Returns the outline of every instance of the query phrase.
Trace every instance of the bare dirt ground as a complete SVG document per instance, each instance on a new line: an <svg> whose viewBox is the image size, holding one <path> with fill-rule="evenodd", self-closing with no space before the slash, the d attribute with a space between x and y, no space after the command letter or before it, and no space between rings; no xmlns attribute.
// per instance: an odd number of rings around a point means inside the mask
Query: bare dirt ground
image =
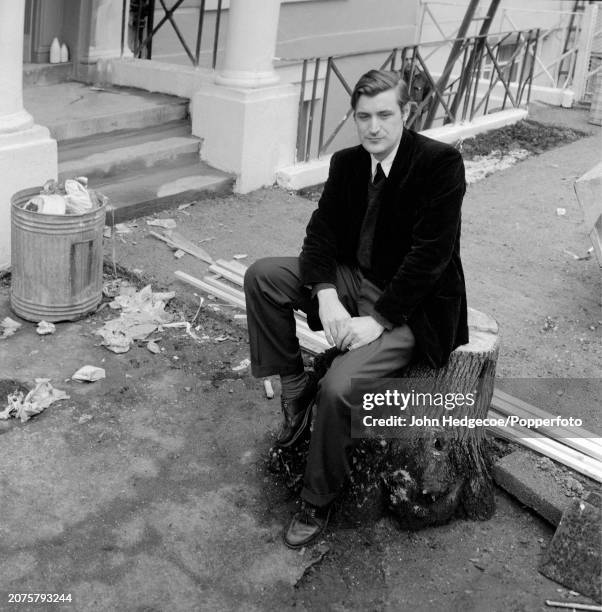
<svg viewBox="0 0 602 612"><path fill-rule="evenodd" d="M211 340L200 344L181 332L167 332L159 343L166 351L156 357L141 346L120 357L100 348L91 331L109 315L106 309L77 324L63 324L56 336L41 341L29 327L11 348L0 346L4 374L27 381L49 371L59 380L89 359L106 359L108 378L104 387L70 385L73 401L48 410L26 425L12 424L0 438L4 452L2 517L0 550L4 560L0 591L66 585L77 591L81 610L289 610L463 612L528 612L547 609L543 600L588 601L537 573L538 559L553 535L553 528L498 489L496 515L487 522L460 521L414 533L401 531L386 517L374 527L351 528L335 520L319 545L299 552L287 551L280 540L280 530L295 509L295 501L278 478L266 470L266 453L280 418L278 400L265 401L261 382L231 369L248 355L245 330L233 318L235 310L219 303L217 313L205 305L196 321ZM572 187L574 180L597 162L600 152L600 130L592 127L590 135L541 153L469 186L463 209L463 255L470 305L498 319L502 343L497 375L501 386L552 413L582 417L587 428L602 433L599 405L602 364L602 285L599 265L592 258L576 259L565 251L586 255L589 244ZM314 202L275 188L203 202L184 210L155 215L176 219L180 233L200 243L217 259L246 253L245 263L269 254L297 254ZM193 290L173 278L175 268L202 277L208 266L188 256L176 261L168 248L148 235L145 219L138 219L129 232L106 242L106 255L156 289L175 289L177 315L191 320L199 304ZM0 318L11 314L6 305L9 291L6 278L0 287ZM588 129L579 111L571 111L572 127Z"/></svg>
<svg viewBox="0 0 602 612"><path fill-rule="evenodd" d="M500 322L502 346L497 373L501 387L555 414L579 416L590 430L602 432L599 407L602 346L601 274L597 262L590 257L577 260L570 253L586 256L589 245L572 182L595 163L600 151L599 140L585 124L582 112L579 119L543 132L536 123L521 132L507 130L490 148L522 146L531 139L533 154L550 149L468 187L463 216L463 255L471 306L491 314ZM554 531L499 490L495 519L483 524L461 522L415 534L401 533L385 519L376 530L345 529L335 523L325 542L328 552L288 594L290 607L321 610L540 610L546 597L573 598L567 591L545 579L536 570L539 556ZM236 253L248 254L245 262L270 254L296 254L314 203L274 188L203 204L202 224L196 214L177 220L187 225L188 236L214 238L201 244L215 256L229 258ZM278 479L268 486L270 505L284 520L294 506ZM120 259L145 270L161 270L166 263L143 261L135 256L128 237ZM191 266L191 274L202 275L198 262L183 261L178 267ZM483 152L485 147L480 139L473 151ZM564 217L556 214L559 207L567 209ZM544 122L550 109L542 108ZM168 281L181 292L187 289Z"/></svg>

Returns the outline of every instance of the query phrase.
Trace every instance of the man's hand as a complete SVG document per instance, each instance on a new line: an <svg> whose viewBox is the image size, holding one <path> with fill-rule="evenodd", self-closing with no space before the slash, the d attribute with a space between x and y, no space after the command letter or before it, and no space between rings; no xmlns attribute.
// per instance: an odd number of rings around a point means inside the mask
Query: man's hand
<svg viewBox="0 0 602 612"><path fill-rule="evenodd" d="M385 328L371 316L362 316L358 317L353 317L344 323L344 328L338 337L336 343L339 350L353 350L368 344L380 337Z"/></svg>
<svg viewBox="0 0 602 612"><path fill-rule="evenodd" d="M352 318L340 301L337 294L336 289L329 287L318 291L317 295L319 303L319 317L324 330L327 342L332 346L336 344L339 345L338 339L346 321Z"/></svg>

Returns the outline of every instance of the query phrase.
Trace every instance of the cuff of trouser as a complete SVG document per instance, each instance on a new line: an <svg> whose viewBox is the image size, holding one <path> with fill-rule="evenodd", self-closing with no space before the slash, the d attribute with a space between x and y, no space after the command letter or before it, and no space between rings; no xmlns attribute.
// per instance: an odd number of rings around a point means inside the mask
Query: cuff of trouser
<svg viewBox="0 0 602 612"><path fill-rule="evenodd" d="M251 372L254 377L259 378L274 375L279 375L283 376L297 374L304 370L304 366L302 357L300 354L295 362L287 364L251 364Z"/></svg>
<svg viewBox="0 0 602 612"><path fill-rule="evenodd" d="M319 507L323 507L328 505L334 501L338 496L338 492L329 494L318 495L307 489L307 487L303 487L300 496L303 500L314 506Z"/></svg>

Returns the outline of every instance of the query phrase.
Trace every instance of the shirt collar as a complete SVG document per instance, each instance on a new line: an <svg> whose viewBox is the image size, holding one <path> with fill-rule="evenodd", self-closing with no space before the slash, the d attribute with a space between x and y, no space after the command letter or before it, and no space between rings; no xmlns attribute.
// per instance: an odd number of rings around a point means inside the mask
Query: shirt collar
<svg viewBox="0 0 602 612"><path fill-rule="evenodd" d="M374 178L376 171L377 164L380 163L384 173L387 178L389 174L400 144L399 142L398 144L385 159L379 162L372 154L370 154L371 160L371 177Z"/></svg>

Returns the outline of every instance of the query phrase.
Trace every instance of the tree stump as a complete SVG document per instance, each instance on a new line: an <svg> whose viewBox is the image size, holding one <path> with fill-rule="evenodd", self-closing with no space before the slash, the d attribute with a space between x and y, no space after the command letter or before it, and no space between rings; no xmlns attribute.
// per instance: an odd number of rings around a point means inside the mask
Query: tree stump
<svg viewBox="0 0 602 612"><path fill-rule="evenodd" d="M443 423L444 416L460 419L483 419L487 416L493 392L495 371L499 348L498 325L490 316L469 308L470 342L454 351L445 367L437 369L416 365L404 369L402 378L395 379L396 387L401 391L410 380L422 392L440 396L450 393L473 394L474 401L471 406L466 403L448 408L435 406L428 415L431 420L428 427L405 427L402 435L386 436L378 434L358 440L351 457L352 469L350 481L337 502L337 513L344 522L365 524L379 519L388 511L396 518L401 528L414 529L446 523L455 516L465 516L471 519L484 520L490 518L494 511L493 485L486 449L486 427L450 426ZM306 437L293 450L270 449L270 466L284 476L287 486L296 491L300 491L309 441ZM338 351L330 349L315 358L314 369L319 376L324 374ZM404 417L409 422L412 416L406 413Z"/></svg>

